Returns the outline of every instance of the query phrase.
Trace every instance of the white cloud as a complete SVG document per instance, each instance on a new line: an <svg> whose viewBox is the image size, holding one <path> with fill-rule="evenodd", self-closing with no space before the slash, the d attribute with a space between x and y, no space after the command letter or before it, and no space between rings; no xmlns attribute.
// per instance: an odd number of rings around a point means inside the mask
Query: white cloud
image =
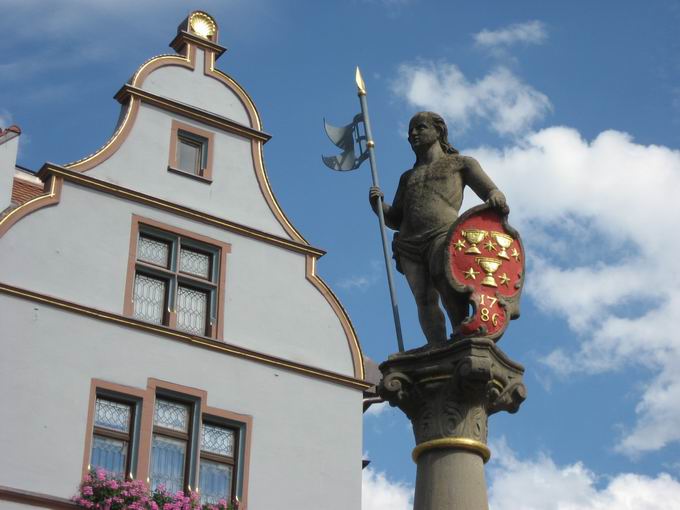
<svg viewBox="0 0 680 510"><path fill-rule="evenodd" d="M342 279L337 282L337 286L347 291L358 290L363 292L377 283L381 279L382 273L382 265L378 260L371 261L369 272L362 274L349 276Z"/></svg>
<svg viewBox="0 0 680 510"><path fill-rule="evenodd" d="M365 275L354 275L341 280L337 284L337 286L343 289L348 290L358 289L363 291L372 286L375 281L373 278Z"/></svg>
<svg viewBox="0 0 680 510"><path fill-rule="evenodd" d="M362 473L362 510L411 510L413 502L413 489L406 484L389 480L384 473L375 471L368 466Z"/></svg>
<svg viewBox="0 0 680 510"><path fill-rule="evenodd" d="M548 455L541 453L532 459L518 459L502 439L491 444L494 453L488 468L490 510L680 510L680 482L665 472L654 477L631 473L621 473L607 477L597 475L580 462L562 466L556 464ZM412 508L414 491L411 485L390 480L383 473L375 471L368 467L363 472L362 510L408 510Z"/></svg>
<svg viewBox="0 0 680 510"><path fill-rule="evenodd" d="M13 117L11 113L7 110L3 108L0 108L0 129L5 129L13 124Z"/></svg>
<svg viewBox="0 0 680 510"><path fill-rule="evenodd" d="M607 130L588 143L573 129L554 127L528 135L513 146L502 150L483 148L471 151L507 194L512 211L510 221L520 228L529 247L530 263L526 289L535 303L546 312L563 317L575 333L578 347L566 346L548 355L545 362L559 373L595 373L637 365L650 369L655 374L641 390L641 399L636 408L637 422L631 430L626 430L618 446L619 450L632 455L659 448L680 438L680 336L676 333L680 315L680 272L673 262L680 251L680 238L677 234L680 212L677 192L680 188L680 152L665 147L637 144L625 133Z"/></svg>
<svg viewBox="0 0 680 510"><path fill-rule="evenodd" d="M483 30L474 35L475 43L479 46L489 48L493 48L501 46L509 46L517 43L532 44L540 44L547 39L547 31L544 24L538 20L528 21L528 22L513 24L498 30Z"/></svg>
<svg viewBox="0 0 680 510"><path fill-rule="evenodd" d="M489 490L490 510L680 510L680 483L669 475L664 473L651 477L630 473L623 473L604 480L596 475L579 462L564 466L557 466L552 459L542 454L531 460L518 460L502 441L494 446L495 458L489 465L490 485Z"/></svg>
<svg viewBox="0 0 680 510"><path fill-rule="evenodd" d="M456 65L448 63L421 62L412 64L403 64L399 67L398 76L393 85L394 92L413 106L420 109L436 111L451 121L450 130L454 133L461 133L475 122L488 122L495 131L502 135L516 135L525 132L536 122L543 118L551 109L550 101L545 95L525 83L508 68L500 66L475 82L470 82Z"/></svg>
<svg viewBox="0 0 680 510"><path fill-rule="evenodd" d="M391 409L387 402L379 402L381 403L372 404L364 414L364 416L378 417L384 414Z"/></svg>

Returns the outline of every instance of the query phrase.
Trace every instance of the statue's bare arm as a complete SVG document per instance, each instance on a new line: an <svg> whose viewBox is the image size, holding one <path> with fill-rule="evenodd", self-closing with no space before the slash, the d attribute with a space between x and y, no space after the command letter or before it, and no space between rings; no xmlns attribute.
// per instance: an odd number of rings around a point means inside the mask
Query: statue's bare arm
<svg viewBox="0 0 680 510"><path fill-rule="evenodd" d="M479 197L493 207L507 214L509 210L504 194L498 188L488 175L484 171L476 160L470 157L464 157L465 163L463 173L465 184L469 186Z"/></svg>

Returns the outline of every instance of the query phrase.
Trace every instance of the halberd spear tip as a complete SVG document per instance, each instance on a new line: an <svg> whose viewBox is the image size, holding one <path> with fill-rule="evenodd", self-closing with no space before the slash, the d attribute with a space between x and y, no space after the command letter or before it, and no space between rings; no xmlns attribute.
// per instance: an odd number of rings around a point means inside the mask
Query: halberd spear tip
<svg viewBox="0 0 680 510"><path fill-rule="evenodd" d="M366 88L365 83L361 74L359 67L357 65L355 75L355 79L358 89L359 96L360 95L366 95Z"/></svg>

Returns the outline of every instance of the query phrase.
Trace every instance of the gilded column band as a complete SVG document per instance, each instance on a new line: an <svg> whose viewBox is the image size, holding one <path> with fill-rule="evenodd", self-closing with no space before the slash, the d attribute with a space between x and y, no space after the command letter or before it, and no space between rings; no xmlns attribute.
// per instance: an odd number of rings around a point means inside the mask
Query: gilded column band
<svg viewBox="0 0 680 510"><path fill-rule="evenodd" d="M485 463L490 459L491 453L489 448L482 442L472 439L460 437L453 437L449 438L441 438L428 441L419 444L413 449L412 456L413 461L417 463L419 457L427 451L435 449L457 449L466 450L480 455Z"/></svg>

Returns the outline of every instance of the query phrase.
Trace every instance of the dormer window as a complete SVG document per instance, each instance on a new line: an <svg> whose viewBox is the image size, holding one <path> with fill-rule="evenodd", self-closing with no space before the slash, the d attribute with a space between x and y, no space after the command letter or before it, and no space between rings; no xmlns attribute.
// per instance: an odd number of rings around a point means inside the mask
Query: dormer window
<svg viewBox="0 0 680 510"><path fill-rule="evenodd" d="M207 151L207 139L195 135L185 131L179 130L177 137L177 154L176 159L179 169L202 177L206 169Z"/></svg>
<svg viewBox="0 0 680 510"><path fill-rule="evenodd" d="M171 137L169 163L168 170L174 173L190 176L205 182L212 182L212 164L213 134L190 125L173 121Z"/></svg>

